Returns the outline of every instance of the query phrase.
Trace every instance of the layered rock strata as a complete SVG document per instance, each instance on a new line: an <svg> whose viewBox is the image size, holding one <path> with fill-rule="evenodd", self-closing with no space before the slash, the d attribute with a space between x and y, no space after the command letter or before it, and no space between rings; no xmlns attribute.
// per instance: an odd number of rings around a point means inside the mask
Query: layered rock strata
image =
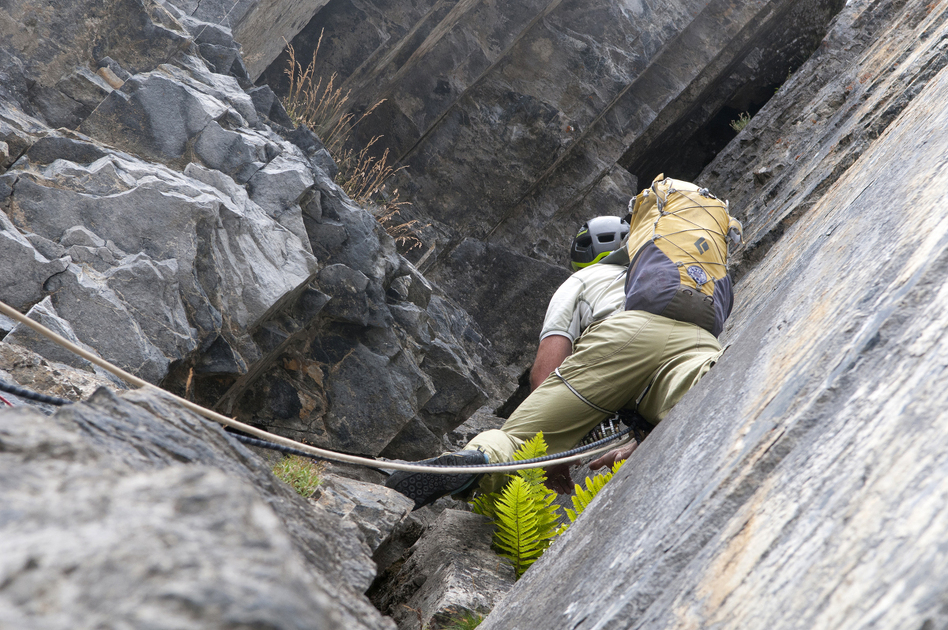
<svg viewBox="0 0 948 630"><path fill-rule="evenodd" d="M658 3L543 1L501 5L476 1L379 4L360 0L334 0L321 9L292 42L304 65L322 40L315 62L316 76L335 76L357 112L378 108L355 128L361 142L378 135L401 170L394 185L414 203L404 216L419 220L424 247L409 254L429 277L443 285L467 309L490 338L504 338L509 322L499 323L483 305L491 305L496 312L522 312L531 337L537 333L545 299L522 301L524 274L537 278L536 266L518 261L519 254L561 266L574 231L590 216L624 214L628 200L668 159L681 168L685 160L711 159L707 148L696 158L682 147L724 107L757 108L821 40L828 22L844 1L820 2L705 2L678 0ZM285 53L262 76L279 92L285 84L288 59ZM473 254L470 240L496 249L491 256ZM480 283L466 283L468 266L479 269ZM531 290L554 280L540 271L544 283L529 284ZM523 364L524 358L510 351L506 358Z"/></svg>

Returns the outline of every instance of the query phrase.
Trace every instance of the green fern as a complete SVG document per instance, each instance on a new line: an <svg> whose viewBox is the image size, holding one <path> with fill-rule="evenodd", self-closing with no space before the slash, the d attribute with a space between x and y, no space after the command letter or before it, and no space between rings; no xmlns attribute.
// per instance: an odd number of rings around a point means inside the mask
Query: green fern
<svg viewBox="0 0 948 630"><path fill-rule="evenodd" d="M495 503L500 494L495 492L493 493L479 495L469 502L472 507L472 511L477 514L480 514L494 520L496 515Z"/></svg>
<svg viewBox="0 0 948 630"><path fill-rule="evenodd" d="M578 484L575 485L575 493L572 499L573 505L575 509L566 508L565 511L570 520L571 524L575 522L592 500L619 469L625 460L614 463L611 470L591 478L586 476L585 483L585 489ZM569 526L563 526L560 533L565 530Z"/></svg>
<svg viewBox="0 0 948 630"><path fill-rule="evenodd" d="M514 454L513 458L515 462L528 460L546 456L548 447L541 431L531 439L523 443ZM544 468L532 468L516 471L516 474L528 482L534 485L545 484L546 478L546 474Z"/></svg>
<svg viewBox="0 0 948 630"><path fill-rule="evenodd" d="M572 498L574 509L566 509L570 524L560 524L557 515L558 505L553 504L556 494L545 486L546 474L543 468L524 469L508 475L508 481L501 491L478 496L471 503L473 512L489 517L495 525L494 546L498 553L512 562L518 579L535 562L550 545L554 537L563 533L582 513L592 500L619 469L624 460L613 465L610 471L585 480L585 488L575 484L575 494ZM547 446L541 432L523 444L514 455L514 460L519 461L546 456Z"/></svg>
<svg viewBox="0 0 948 630"><path fill-rule="evenodd" d="M508 477L508 482L500 493L492 493L475 498L472 503L473 511L491 518L495 524L494 545L500 555L512 561L518 579L534 561L540 557L558 531L559 525L557 514L559 506L554 504L555 494L545 486L546 476L543 468L524 469ZM524 443L514 456L515 462L547 455L547 446L541 432L533 438Z"/></svg>
<svg viewBox="0 0 948 630"><path fill-rule="evenodd" d="M522 461L545 456L547 452L547 447L541 431L533 438L523 443L514 454L514 461ZM494 521L496 514L496 503L502 492L494 492L477 496L470 502L473 512L486 516ZM542 468L520 470L514 473L534 485L545 484L546 479L545 472ZM510 478L514 475L508 474L508 484Z"/></svg>
<svg viewBox="0 0 948 630"><path fill-rule="evenodd" d="M496 503L497 515L495 522L497 526L494 539L500 555L507 558L512 562L518 578L539 558L549 545L551 540L556 534L559 525L555 517L555 512L559 506L552 504L556 493L545 491L516 475L504 489Z"/></svg>

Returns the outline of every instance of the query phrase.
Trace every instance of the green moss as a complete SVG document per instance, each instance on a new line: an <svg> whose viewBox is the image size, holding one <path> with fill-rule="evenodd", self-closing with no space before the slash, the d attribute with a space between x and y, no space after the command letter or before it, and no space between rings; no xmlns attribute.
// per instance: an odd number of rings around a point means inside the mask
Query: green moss
<svg viewBox="0 0 948 630"><path fill-rule="evenodd" d="M319 476L322 472L322 466L310 459L294 455L284 457L272 467L273 474L292 487L297 493L306 498L312 497L320 483Z"/></svg>

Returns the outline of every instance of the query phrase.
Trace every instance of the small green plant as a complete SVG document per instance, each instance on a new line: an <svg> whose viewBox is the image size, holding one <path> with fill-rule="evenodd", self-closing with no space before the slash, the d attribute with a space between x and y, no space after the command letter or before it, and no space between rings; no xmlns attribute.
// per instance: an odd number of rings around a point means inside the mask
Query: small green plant
<svg viewBox="0 0 948 630"><path fill-rule="evenodd" d="M610 471L598 475L592 478L586 476L585 483L585 489L576 483L575 488L575 493L572 499L573 505L575 509L566 508L566 513L570 520L571 524L575 522L592 500L619 469L625 460L614 463ZM569 526L563 526L564 531Z"/></svg>
<svg viewBox="0 0 948 630"><path fill-rule="evenodd" d="M745 128L751 119L751 117L748 112L742 112L736 120L732 120L729 124L732 129L736 132L740 132Z"/></svg>
<svg viewBox="0 0 948 630"><path fill-rule="evenodd" d="M520 471L508 476L508 482L499 493L492 493L478 497L473 502L473 511L491 517L495 524L494 545L500 555L511 561L518 578L542 555L559 529L557 514L560 506L553 504L556 494L547 488L545 471L540 467ZM523 444L514 456L515 462L544 456L548 450L542 432Z"/></svg>
<svg viewBox="0 0 948 630"><path fill-rule="evenodd" d="M451 618L442 623L448 624L440 626L445 630L473 630L478 627L485 617L480 614L466 610L464 611L451 617Z"/></svg>
<svg viewBox="0 0 948 630"><path fill-rule="evenodd" d="M324 467L310 459L295 455L288 455L275 464L272 469L273 474L292 487L299 494L305 498L312 497L320 483L319 477Z"/></svg>
<svg viewBox="0 0 948 630"><path fill-rule="evenodd" d="M554 537L565 532L622 465L622 460L613 465L610 471L585 480L585 488L575 484L575 494L572 498L574 509L566 509L570 524L560 524L557 513L559 506L552 503L556 494L545 486L546 474L543 468L522 470L508 476L508 481L501 491L475 497L471 503L474 512L491 518L496 528L494 535L494 546L498 553L512 562L518 579L543 553L550 545ZM546 456L547 447L541 431L532 439L524 443L514 456L515 462Z"/></svg>

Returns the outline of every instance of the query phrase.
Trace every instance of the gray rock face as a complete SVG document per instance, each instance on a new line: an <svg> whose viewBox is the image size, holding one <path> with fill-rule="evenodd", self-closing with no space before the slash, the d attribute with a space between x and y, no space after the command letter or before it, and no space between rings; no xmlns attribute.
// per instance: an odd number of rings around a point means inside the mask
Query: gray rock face
<svg viewBox="0 0 948 630"><path fill-rule="evenodd" d="M484 516L456 510L444 510L401 562L394 563L373 587L375 604L396 621L400 630L414 630L447 628L464 612L482 614L491 610L514 583L514 569L490 548L492 527Z"/></svg>
<svg viewBox="0 0 948 630"><path fill-rule="evenodd" d="M92 369L92 363L48 339L22 323L17 322L4 338L4 342L18 345L31 350L51 361L62 363L81 369ZM26 315L71 342L79 346L88 352L95 354L93 349L79 341L68 321L64 320L57 315L52 305L51 298L47 297L28 311Z"/></svg>
<svg viewBox="0 0 948 630"><path fill-rule="evenodd" d="M17 274L0 274L0 297L24 311L45 299L79 341L135 375L236 413L251 423L354 452L429 456L440 448L442 435L487 400L505 396L498 380L474 372L492 357L468 316L454 306L428 314L432 293L440 294L395 251L394 243L370 213L354 205L332 180L338 169L318 138L306 130L295 129L272 90L252 87L231 29L273 10L262 3L136 3L111 2L95 30L88 25L98 9L82 3L70 7L67 15L86 30L121 33L104 44L71 23L61 34L30 22L31 3L18 5L0 27L8 45L0 58L5 97L0 106L0 141L4 144L0 178L0 258ZM18 29L33 33L43 52L32 50ZM445 379L445 390L436 393L431 378ZM41 348L18 333L11 338ZM393 308L403 321L395 332ZM291 13L318 8L284 7ZM305 365L305 373L284 368Z"/></svg>
<svg viewBox="0 0 948 630"><path fill-rule="evenodd" d="M109 387L116 391L127 388L125 384L91 371L87 367L75 368L67 364L48 360L39 354L17 343L2 341L0 345L0 379L7 383L16 384L27 389L74 402L87 398L100 387ZM3 396L16 406L29 406L48 414L54 412L57 407L7 393Z"/></svg>
<svg viewBox="0 0 948 630"><path fill-rule="evenodd" d="M479 2L376 6L366 2L298 3L109 0L48 9L27 1L0 10L0 264L0 298L48 319L124 368L255 424L304 441L350 452L418 459L445 449L445 434L460 442L494 418L530 362L546 300L567 273L561 262L575 227L590 214L621 214L634 188L723 103L749 102L761 82L786 75L788 42L813 41L842 2L801 2L521 3L510 6ZM578 524L525 577L485 624L487 628L943 626L937 544L946 531L940 518L941 321L945 241L940 208L943 115L945 9L932 3L851 0L815 56L699 179L726 198L748 228L735 314L725 336L732 345L718 366L648 440ZM139 393L122 400L105 394L47 420L20 410L0 414L3 506L14 506L1 539L0 624L13 627L160 626L393 627L360 595L373 581L375 559L392 560L386 532L410 527L398 498L341 479L325 485L316 508L287 493L242 447L159 399ZM370 211L355 206L333 181L337 168L317 137L292 125L271 90L249 84L287 38L304 27L301 43L330 26L320 68L341 70L357 106L388 98L360 134L383 133L404 165L398 187L413 196L426 243L406 261ZM464 567L466 538L431 535L381 600L410 626L418 609L436 626L450 607L484 610L493 604L456 585L481 580L479 567ZM1 321L0 376L75 400L104 378L27 352L41 344ZM445 529L481 531L462 516L445 516ZM121 594L113 610L97 607L104 589ZM476 546L480 568L498 562L485 544Z"/></svg>
<svg viewBox="0 0 948 630"><path fill-rule="evenodd" d="M61 628L107 624L147 625L159 628L227 628L242 624L292 628L392 628L359 594L375 573L363 542L338 524L338 517L310 505L271 475L258 458L218 430L153 394L129 393L123 401L101 389L88 403L63 409L50 418L24 410L0 412L0 431L3 504L10 510L3 524L2 538L4 623L12 627ZM34 587L43 583L42 596Z"/></svg>
<svg viewBox="0 0 948 630"><path fill-rule="evenodd" d="M357 527L360 536L373 554L410 512L414 505L412 501L399 493L380 485L332 475L326 475L321 478L316 494L311 500L321 508L344 519Z"/></svg>
<svg viewBox="0 0 948 630"><path fill-rule="evenodd" d="M199 346L207 346L220 333L236 335L261 321L274 306L306 284L315 270L315 261L297 237L270 219L246 194L230 196L231 190L222 191L174 171L114 153L86 165L59 160L47 166L34 166L27 161L4 175L11 184L5 207L21 232L33 233L63 246L72 261L62 272L32 288L39 294L51 291L56 309L75 329L80 339L123 367L157 383L166 375L169 361L180 359ZM86 239L78 242L73 236L76 226L85 226ZM142 214L140 208L155 209ZM112 249L100 245L112 242Z"/></svg>
<svg viewBox="0 0 948 630"><path fill-rule="evenodd" d="M428 275L436 281L451 283L456 289L461 304L476 320L491 340L505 361L520 365L529 365L535 353L545 311L550 298L558 287L572 273L564 266L554 266L514 252L507 248L484 243L469 237L459 245L436 267Z"/></svg>
<svg viewBox="0 0 948 630"><path fill-rule="evenodd" d="M298 57L307 60L323 32L326 41L316 60L316 76L340 75L358 112L386 99L357 129L362 141L379 134L397 163L409 167L398 173L396 186L414 202L403 218L419 220L424 247L410 254L428 277L434 278L473 315L507 360L525 371L532 357L521 329L507 336L480 292L498 286L517 295L516 275L537 270L473 263L479 282L470 285L471 273L462 261L470 257L471 240L496 248L494 258L511 260L522 254L562 266L572 234L585 219L600 214L621 215L637 187L636 180L650 180L662 157L687 157L677 149L726 105L739 108L772 94L774 87L819 44L830 18L844 2L697 2L678 0L660 3L521 2L501 9L487 2L377 4L342 1L325 6L293 41ZM285 88L288 57L284 53L262 75L279 91ZM541 320L546 300L536 299L516 307L527 327Z"/></svg>
<svg viewBox="0 0 948 630"><path fill-rule="evenodd" d="M944 569L935 560L948 528L936 497L944 496L947 461L940 447L945 432L944 347L946 220L939 208L946 184L941 170L948 82L943 56L934 52L948 25L946 10L921 2L890 4L852 1L834 26L824 51L805 66L702 177L732 181L755 243L769 231L772 244L763 259L750 265L738 286L735 313L725 337L731 345L719 364L656 429L568 533L520 581L480 628L509 630L542 627L598 628L751 627L923 628L944 625ZM753 177L786 150L791 158L771 179ZM888 116L875 99L896 107Z"/></svg>

